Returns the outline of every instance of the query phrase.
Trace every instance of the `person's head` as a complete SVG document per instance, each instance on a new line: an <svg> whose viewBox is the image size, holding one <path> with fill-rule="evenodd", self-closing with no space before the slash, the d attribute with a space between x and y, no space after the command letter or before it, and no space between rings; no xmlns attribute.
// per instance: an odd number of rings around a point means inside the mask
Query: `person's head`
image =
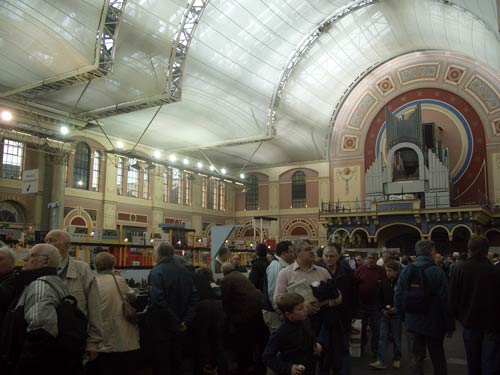
<svg viewBox="0 0 500 375"><path fill-rule="evenodd" d="M331 268L336 266L341 257L341 247L339 244L335 243L329 243L323 250L323 259L327 267Z"/></svg>
<svg viewBox="0 0 500 375"><path fill-rule="evenodd" d="M292 242L290 241L281 241L277 244L276 249L276 255L281 258L286 262L290 264L295 260L295 253L292 246Z"/></svg>
<svg viewBox="0 0 500 375"><path fill-rule="evenodd" d="M161 243L156 249L156 261L159 262L163 260L172 260L174 256L174 249L170 244L166 243Z"/></svg>
<svg viewBox="0 0 500 375"><path fill-rule="evenodd" d="M234 255L232 259L232 263L233 263L235 267L237 267L241 265L241 260L240 255Z"/></svg>
<svg viewBox="0 0 500 375"><path fill-rule="evenodd" d="M221 265L221 269L224 276L225 276L229 274L235 270L234 264L230 262L226 262Z"/></svg>
<svg viewBox="0 0 500 375"><path fill-rule="evenodd" d="M0 248L0 275L4 275L13 270L15 266L16 258L15 254L13 250L6 246Z"/></svg>
<svg viewBox="0 0 500 375"><path fill-rule="evenodd" d="M313 251L315 251L315 255L316 261L317 261L323 258L323 256L324 248L320 246L318 247Z"/></svg>
<svg viewBox="0 0 500 375"><path fill-rule="evenodd" d="M307 318L307 314L304 303L304 297L296 293L285 293L278 298L277 305L280 311L282 311L287 319L291 321L295 321L304 320Z"/></svg>
<svg viewBox="0 0 500 375"><path fill-rule="evenodd" d="M356 266L359 267L363 264L364 260L362 256L361 255L357 255L355 256Z"/></svg>
<svg viewBox="0 0 500 375"><path fill-rule="evenodd" d="M48 244L37 244L31 249L30 253L24 260L24 265L22 269L24 271L29 271L44 268L59 268L61 261L61 255L59 250L55 246Z"/></svg>
<svg viewBox="0 0 500 375"><path fill-rule="evenodd" d="M315 256L312 245L311 241L308 239L299 239L292 242L292 244L296 257L297 262L302 266L308 267L312 265L315 260Z"/></svg>
<svg viewBox="0 0 500 375"><path fill-rule="evenodd" d="M217 255L217 256L221 261L222 262L228 262L230 261L231 253L229 249L224 247L220 249Z"/></svg>
<svg viewBox="0 0 500 375"><path fill-rule="evenodd" d="M469 241L468 243L468 247L470 256L487 256L489 249L490 245L488 240L486 237L482 236L473 236Z"/></svg>
<svg viewBox="0 0 500 375"><path fill-rule="evenodd" d="M404 255L401 258L401 264L405 265L405 266L409 265L410 261L409 263L409 259L408 256Z"/></svg>
<svg viewBox="0 0 500 375"><path fill-rule="evenodd" d="M430 240L419 240L415 245L415 250L416 256L433 256L433 253L435 253L434 241Z"/></svg>
<svg viewBox="0 0 500 375"><path fill-rule="evenodd" d="M493 253L492 256L492 260L495 264L496 263L499 261L499 257L500 258L498 253Z"/></svg>
<svg viewBox="0 0 500 375"><path fill-rule="evenodd" d="M455 251L452 253L452 255L455 259L456 260L459 258L460 254L459 252Z"/></svg>
<svg viewBox="0 0 500 375"><path fill-rule="evenodd" d="M210 282L214 282L213 274L211 269L208 267L204 266L197 268L196 272L204 275L209 281Z"/></svg>
<svg viewBox="0 0 500 375"><path fill-rule="evenodd" d="M444 263L444 259L443 255L442 255L439 253L435 253L434 260L437 265L442 265Z"/></svg>
<svg viewBox="0 0 500 375"><path fill-rule="evenodd" d="M256 253L257 257L266 257L268 249L267 245L263 243L258 243L256 247Z"/></svg>
<svg viewBox="0 0 500 375"><path fill-rule="evenodd" d="M52 245L58 249L60 253L62 262L67 258L69 253L69 249L71 245L71 239L70 235L66 232L62 230L56 229L57 230L52 230L46 235L45 239L45 243Z"/></svg>
<svg viewBox="0 0 500 375"><path fill-rule="evenodd" d="M386 249L382 253L382 257L384 264L391 260L392 256L392 252Z"/></svg>
<svg viewBox="0 0 500 375"><path fill-rule="evenodd" d="M376 263L378 259L378 257L376 253L372 252L368 254L367 259L367 267L370 268L374 268L377 266Z"/></svg>
<svg viewBox="0 0 500 375"><path fill-rule="evenodd" d="M391 279L392 280L397 279L398 276L400 271L400 266L396 261L392 260L391 260L384 264L387 278Z"/></svg>
<svg viewBox="0 0 500 375"><path fill-rule="evenodd" d="M100 273L108 271L112 271L115 265L116 258L112 254L105 252L100 252L95 256L94 261L94 265L97 272Z"/></svg>

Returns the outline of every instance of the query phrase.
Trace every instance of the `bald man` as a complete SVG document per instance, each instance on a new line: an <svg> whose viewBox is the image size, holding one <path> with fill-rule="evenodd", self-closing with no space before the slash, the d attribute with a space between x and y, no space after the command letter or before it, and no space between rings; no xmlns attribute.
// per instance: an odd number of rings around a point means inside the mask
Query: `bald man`
<svg viewBox="0 0 500 375"><path fill-rule="evenodd" d="M85 313L89 321L88 335L86 349L90 361L97 357L97 350L103 339L103 332L101 314L100 298L95 277L87 263L74 259L69 256L69 250L71 243L71 239L68 233L62 230L52 230L45 236L45 242L52 245L58 249L61 256L61 263L57 272L62 279L70 294L77 299L79 308Z"/></svg>

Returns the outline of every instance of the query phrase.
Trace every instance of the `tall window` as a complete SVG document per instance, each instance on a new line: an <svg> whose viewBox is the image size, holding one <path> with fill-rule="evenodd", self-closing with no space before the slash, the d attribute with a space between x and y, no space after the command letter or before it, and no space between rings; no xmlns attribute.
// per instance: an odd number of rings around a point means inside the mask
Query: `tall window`
<svg viewBox="0 0 500 375"><path fill-rule="evenodd" d="M202 182L202 207L204 208L208 208L207 202L208 188L208 177L204 176L203 175Z"/></svg>
<svg viewBox="0 0 500 375"><path fill-rule="evenodd" d="M171 203L178 204L181 202L179 201L180 195L180 172L178 169L174 168L172 169L171 170L171 176L170 193L170 197L169 202Z"/></svg>
<svg viewBox="0 0 500 375"><path fill-rule="evenodd" d="M192 173L184 172L183 175L183 204L186 205L190 205L191 203L191 196L192 180L194 179L194 175Z"/></svg>
<svg viewBox="0 0 500 375"><path fill-rule="evenodd" d="M298 171L293 174L292 179L292 208L304 208L306 204L306 180L305 175L302 171Z"/></svg>
<svg viewBox="0 0 500 375"><path fill-rule="evenodd" d="M117 193L118 195L122 195L123 189L122 191L123 185L124 165L124 158L120 157L118 157L117 172Z"/></svg>
<svg viewBox="0 0 500 375"><path fill-rule="evenodd" d="M225 182L217 178L213 177L204 177L202 187L202 207L210 209L219 210L225 210Z"/></svg>
<svg viewBox="0 0 500 375"><path fill-rule="evenodd" d="M137 160L133 158L128 158L127 181L127 195L131 197L139 197L139 173L140 165Z"/></svg>
<svg viewBox="0 0 500 375"><path fill-rule="evenodd" d="M92 190L97 192L99 189L100 167L101 159L101 155L99 151L94 151L93 167L92 180Z"/></svg>
<svg viewBox="0 0 500 375"><path fill-rule="evenodd" d="M24 145L23 143L7 139L4 139L3 142L2 165L2 177L6 178L21 179L23 163Z"/></svg>
<svg viewBox="0 0 500 375"><path fill-rule="evenodd" d="M144 199L148 199L149 197L149 174L148 170L144 170L143 173L144 173L143 180L143 185L142 198Z"/></svg>
<svg viewBox="0 0 500 375"><path fill-rule="evenodd" d="M77 144L75 152L73 174L73 180L72 187L80 189L88 190L89 184L90 155L90 148L85 142L81 142Z"/></svg>
<svg viewBox="0 0 500 375"><path fill-rule="evenodd" d="M246 188L246 209L249 210L257 210L258 208L258 177L253 175L252 175L248 177L248 180Z"/></svg>
<svg viewBox="0 0 500 375"><path fill-rule="evenodd" d="M193 177L192 173L180 170L176 168L167 168L164 173L163 190L163 197L164 201L169 203L178 204L191 205L191 181Z"/></svg>

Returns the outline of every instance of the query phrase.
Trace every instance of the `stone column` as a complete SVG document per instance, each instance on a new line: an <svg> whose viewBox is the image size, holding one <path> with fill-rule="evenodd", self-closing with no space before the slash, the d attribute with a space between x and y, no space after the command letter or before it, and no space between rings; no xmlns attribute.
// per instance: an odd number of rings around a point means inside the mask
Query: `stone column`
<svg viewBox="0 0 500 375"><path fill-rule="evenodd" d="M69 151L48 147L44 149L45 153L45 170L43 194L42 219L41 226L41 230L63 229L64 211L65 181L65 175L67 162L69 154Z"/></svg>

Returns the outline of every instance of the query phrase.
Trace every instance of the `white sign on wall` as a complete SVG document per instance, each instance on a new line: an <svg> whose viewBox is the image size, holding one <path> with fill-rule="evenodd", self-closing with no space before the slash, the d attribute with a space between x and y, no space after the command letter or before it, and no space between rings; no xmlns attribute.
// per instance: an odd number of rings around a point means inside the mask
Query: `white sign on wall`
<svg viewBox="0 0 500 375"><path fill-rule="evenodd" d="M33 170L29 170L23 171L22 178L22 194L24 194L37 193L38 191L39 169L35 169Z"/></svg>

